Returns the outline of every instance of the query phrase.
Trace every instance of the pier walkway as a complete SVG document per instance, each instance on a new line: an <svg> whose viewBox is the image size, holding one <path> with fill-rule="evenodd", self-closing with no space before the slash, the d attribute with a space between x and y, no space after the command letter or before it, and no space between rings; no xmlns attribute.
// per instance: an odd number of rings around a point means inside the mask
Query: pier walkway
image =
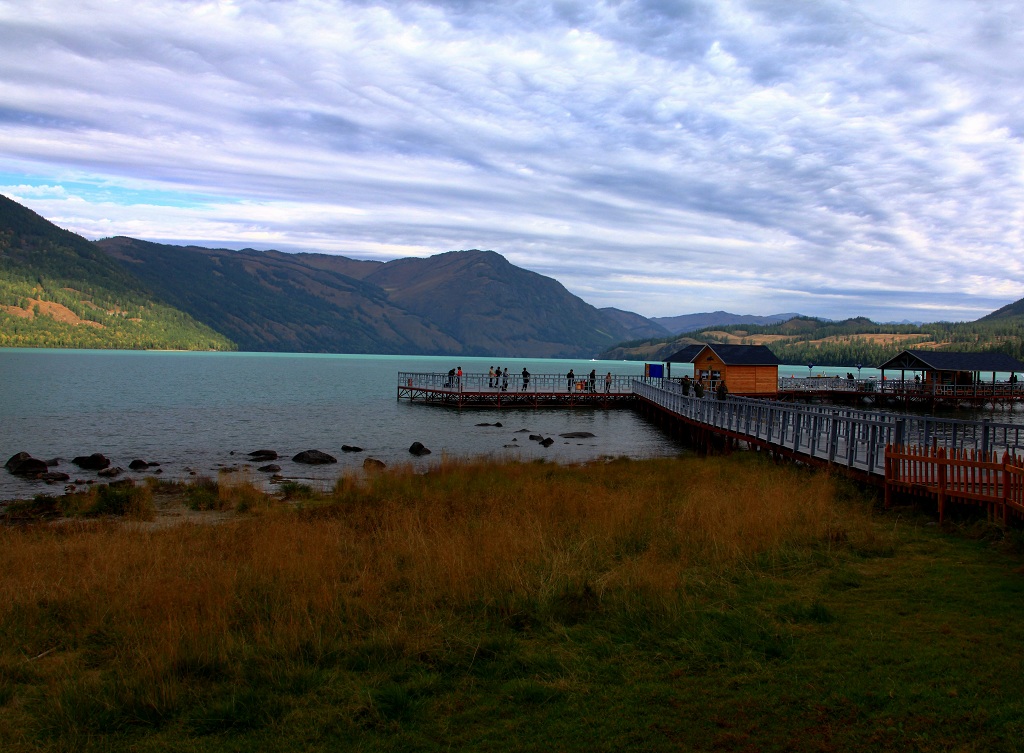
<svg viewBox="0 0 1024 753"><path fill-rule="evenodd" d="M732 398L722 401L683 395L677 384L654 385L637 382L633 388L650 416L663 424L675 422L686 427L694 444L707 443L712 436L745 443L807 463L843 469L849 475L885 488L887 506L896 492L936 498L941 522L947 501L984 506L991 518L1007 521L1009 516L1024 517L1024 425L994 423L988 420L972 421L849 409L830 405L807 405L746 398Z"/></svg>
<svg viewBox="0 0 1024 753"><path fill-rule="evenodd" d="M587 375L577 375L569 381L564 374L531 374L525 382L521 373L511 373L506 377L492 377L487 374L464 374L460 377L447 374L407 372L398 372L398 399L463 408L489 408L590 407L605 408L630 404L634 401L633 386L636 376L613 376L610 382L606 383L606 374L597 374L592 387Z"/></svg>
<svg viewBox="0 0 1024 753"><path fill-rule="evenodd" d="M914 380L892 379L847 379L836 376L830 377L779 377L778 384L778 397L783 400L796 401L818 399L833 402L866 402L878 405L884 404L924 406L957 405L968 405L977 407L987 404L993 404L1002 407L1024 401L1024 383L1006 381L985 383L979 382L967 385L924 383Z"/></svg>
<svg viewBox="0 0 1024 753"><path fill-rule="evenodd" d="M535 374L524 384L521 374L498 380L485 374L464 374L461 379L447 375L400 372L397 398L451 407L583 407L602 408L633 406L674 435L683 435L697 448L739 442L805 463L836 468L860 480L885 488L887 504L895 492L936 498L941 520L947 501L985 506L992 518L1006 520L1011 516L1024 517L1024 425L861 410L830 404L810 404L731 396L719 402L708 392L703 398L683 394L679 383L666 379L613 376L607 386L603 376L597 375L593 388L584 376L570 381L563 375Z"/></svg>

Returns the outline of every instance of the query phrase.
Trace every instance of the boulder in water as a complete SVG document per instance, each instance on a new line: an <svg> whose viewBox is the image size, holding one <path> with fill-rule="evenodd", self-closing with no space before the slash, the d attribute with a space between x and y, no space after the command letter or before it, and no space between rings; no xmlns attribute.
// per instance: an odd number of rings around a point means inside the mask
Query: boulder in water
<svg viewBox="0 0 1024 753"><path fill-rule="evenodd" d="M369 457L363 460L363 469L370 471L381 470L385 468L386 464L378 459Z"/></svg>
<svg viewBox="0 0 1024 753"><path fill-rule="evenodd" d="M424 455L431 454L431 451L427 448L419 441L415 441L409 448L410 453L416 456L420 456Z"/></svg>
<svg viewBox="0 0 1024 753"><path fill-rule="evenodd" d="M8 460L5 467L11 474L28 477L37 477L48 472L48 467L45 461L34 458L26 452L19 452Z"/></svg>
<svg viewBox="0 0 1024 753"><path fill-rule="evenodd" d="M110 465L110 460L100 453L94 453L88 456L78 456L72 459L72 463L86 470L102 470L106 468Z"/></svg>
<svg viewBox="0 0 1024 753"><path fill-rule="evenodd" d="M306 450L297 454L292 458L293 462L307 464L315 465L336 463L338 459L328 454L318 450Z"/></svg>

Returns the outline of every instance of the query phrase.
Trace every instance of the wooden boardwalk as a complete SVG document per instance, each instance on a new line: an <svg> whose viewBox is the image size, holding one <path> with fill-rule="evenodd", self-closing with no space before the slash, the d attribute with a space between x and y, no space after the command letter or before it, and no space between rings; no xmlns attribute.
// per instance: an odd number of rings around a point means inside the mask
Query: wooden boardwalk
<svg viewBox="0 0 1024 753"><path fill-rule="evenodd" d="M848 409L830 405L808 405L736 397L723 401L683 395L676 384L655 385L638 382L633 387L640 400L663 420L668 417L687 426L698 444L712 436L739 441L810 464L835 467L861 480L884 487L887 505L895 492L935 498L941 520L949 502L984 506L992 519L1007 521L1011 516L1024 518L1024 425L1005 424Z"/></svg>
<svg viewBox="0 0 1024 753"><path fill-rule="evenodd" d="M793 401L821 400L838 403L869 403L873 405L913 406L924 407L967 405L978 407L990 404L1002 407L1024 401L1024 384L1007 382L979 383L968 385L946 385L896 379L846 379L839 377L780 377L777 397L782 400Z"/></svg>
<svg viewBox="0 0 1024 753"><path fill-rule="evenodd" d="M606 384L605 374L595 375L593 389L586 375L578 376L570 382L563 374L531 374L525 384L521 373L509 375L507 379L486 374L463 374L462 378L436 373L399 372L397 399L460 408L538 408L542 407L597 408L603 409L628 406L635 400L633 385L635 376L613 376L610 384Z"/></svg>
<svg viewBox="0 0 1024 753"><path fill-rule="evenodd" d="M858 479L885 488L887 504L895 492L936 498L941 519L949 502L983 505L997 521L1024 516L1024 425L952 419L856 409L839 406L736 397L720 401L707 394L702 398L683 394L677 381L614 376L606 392L604 380L599 374L592 391L588 380L579 379L569 383L563 375L532 375L525 385L520 375L497 381L487 375L464 374L461 380L450 380L448 374L399 373L398 399L456 407L502 408L577 407L606 408L632 405L673 433L685 432L693 445L708 447L713 442L739 442L809 464L832 467Z"/></svg>

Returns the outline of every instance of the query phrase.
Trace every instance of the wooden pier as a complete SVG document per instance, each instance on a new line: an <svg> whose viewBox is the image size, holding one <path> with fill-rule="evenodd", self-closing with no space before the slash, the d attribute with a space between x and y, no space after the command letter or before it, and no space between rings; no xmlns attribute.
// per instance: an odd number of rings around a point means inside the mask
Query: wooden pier
<svg viewBox="0 0 1024 753"><path fill-rule="evenodd" d="M839 377L790 377L779 379L778 399L793 402L821 401L844 404L869 404L875 406L930 408L967 406L977 408L989 405L996 408L1004 408L1024 401L1024 385L1018 382L975 383L967 385L953 385L897 379L846 379Z"/></svg>
<svg viewBox="0 0 1024 753"><path fill-rule="evenodd" d="M738 443L807 464L833 468L859 480L884 488L887 505L897 493L935 498L941 520L949 503L982 505L994 520L1024 519L1024 425L953 419L849 408L831 404L810 404L742 397L715 400L710 393L701 398L683 394L680 384L671 380L616 376L606 385L604 377L597 376L592 390L588 379L567 380L563 375L531 375L525 385L521 376L496 379L485 374L464 374L460 380L445 374L399 373L398 399L462 408L634 407L673 436L679 437L699 450L726 449Z"/></svg>
<svg viewBox="0 0 1024 753"><path fill-rule="evenodd" d="M495 377L484 374L464 374L460 377L446 374L406 372L399 372L397 399L460 408L529 408L552 407L604 409L629 406L635 399L633 384L636 376L614 376L606 384L606 374L596 375L592 385L587 375L578 375L570 381L565 375L545 374L531 374L525 382L521 373Z"/></svg>
<svg viewBox="0 0 1024 753"><path fill-rule="evenodd" d="M1021 476L1024 472L1024 425L1000 424L986 420L971 421L852 409L829 405L811 405L735 397L724 401L683 395L677 384L667 383L660 386L638 382L633 385L644 413L672 434L681 435L700 450L736 442L809 464L833 468L861 481L885 488L887 505L896 492L935 498L941 520L949 502L984 506L992 520L1006 521L1011 517L1024 517Z"/></svg>

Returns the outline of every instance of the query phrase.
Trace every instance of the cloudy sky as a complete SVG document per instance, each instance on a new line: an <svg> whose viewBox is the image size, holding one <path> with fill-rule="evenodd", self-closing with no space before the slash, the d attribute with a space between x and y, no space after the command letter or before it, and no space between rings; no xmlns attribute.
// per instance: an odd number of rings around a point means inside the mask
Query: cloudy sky
<svg viewBox="0 0 1024 753"><path fill-rule="evenodd" d="M90 239L120 234L163 242L327 252L380 260L473 248L494 249L519 266L552 276L590 303L662 316L719 309L758 314L792 311L833 318L864 314L876 320L971 320L1024 296L1024 15L1020 0L437 0L433 2L308 0L0 0L0 192Z"/></svg>

